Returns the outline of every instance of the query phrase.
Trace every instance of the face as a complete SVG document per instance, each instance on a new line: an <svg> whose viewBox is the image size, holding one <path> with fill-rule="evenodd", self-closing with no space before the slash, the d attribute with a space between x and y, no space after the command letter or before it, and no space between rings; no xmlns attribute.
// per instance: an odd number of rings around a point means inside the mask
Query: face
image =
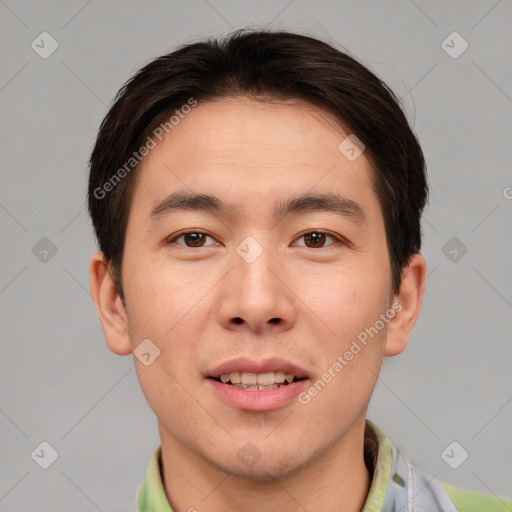
<svg viewBox="0 0 512 512"><path fill-rule="evenodd" d="M161 351L159 357L147 367L135 358L138 379L147 400L158 419L162 443L178 445L199 459L232 474L256 478L268 473L284 476L303 468L339 444L363 421L383 358L388 322L381 320L392 307L391 275L383 216L372 185L369 164L364 153L352 162L337 147L349 135L324 112L308 104L296 102L261 102L245 99L224 99L198 104L143 161L128 220L123 266L126 324L131 351L147 338ZM218 202L197 201L177 209L168 196L179 193L215 196ZM319 201L329 195L336 196L340 202ZM290 201L305 195L317 197L306 201ZM249 389L236 385L243 378ZM257 464L249 463L250 457L260 458ZM291 384L285 378L294 374Z"/></svg>

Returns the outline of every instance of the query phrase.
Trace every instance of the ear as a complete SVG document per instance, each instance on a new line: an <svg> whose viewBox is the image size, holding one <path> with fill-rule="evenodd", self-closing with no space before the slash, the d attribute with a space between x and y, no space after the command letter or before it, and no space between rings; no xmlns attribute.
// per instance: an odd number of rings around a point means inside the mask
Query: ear
<svg viewBox="0 0 512 512"><path fill-rule="evenodd" d="M111 351L119 355L129 355L132 351L128 331L127 315L118 292L111 277L103 252L97 251L91 258L89 266L90 274L90 278L91 296L102 326L105 336L107 345Z"/></svg>
<svg viewBox="0 0 512 512"><path fill-rule="evenodd" d="M425 290L426 263L424 258L421 254L417 253L412 255L407 266L404 270L399 292L392 306L396 313L392 320L388 323L387 335L384 347L384 356L391 357L403 352L408 345L409 335L413 328L419 315Z"/></svg>

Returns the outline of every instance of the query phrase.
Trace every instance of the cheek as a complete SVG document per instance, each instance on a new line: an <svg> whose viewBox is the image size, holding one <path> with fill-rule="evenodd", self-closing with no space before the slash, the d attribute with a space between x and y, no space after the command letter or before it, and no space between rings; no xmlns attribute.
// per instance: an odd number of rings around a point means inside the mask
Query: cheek
<svg viewBox="0 0 512 512"><path fill-rule="evenodd" d="M142 340L149 339L159 349L159 355L148 367L135 359L137 375L143 393L149 405L158 418L165 418L174 410L194 410L194 403L184 391L184 386L189 387L192 380L198 377L192 374L193 367L191 362L196 348L195 340L200 339L201 326L197 318L205 318L200 299L203 293L196 283L185 283L175 275L158 270L155 265L150 272L134 269L130 277L130 284L126 292L128 304L129 332L132 348L136 348Z"/></svg>
<svg viewBox="0 0 512 512"><path fill-rule="evenodd" d="M183 277L187 275L161 263L161 260L143 265L133 265L126 271L131 273L126 281L125 290L129 316L130 334L139 337L153 338L167 345L167 340L173 337L192 316L197 315L196 310L204 293L206 284L193 275L192 277Z"/></svg>
<svg viewBox="0 0 512 512"><path fill-rule="evenodd" d="M167 418L171 411L182 410L194 411L194 402L190 400L183 386L190 388L192 380L198 378L193 373L192 361L197 345L194 341L200 339L198 331L202 328L197 323L198 306L193 307L198 299L175 283L171 287L171 280L135 272L131 276L131 289L127 291L129 326L129 334L133 350L137 349L142 340L149 339L157 347L158 355L148 367L142 361L137 359L137 351L134 355L134 362L141 389L150 407L158 418Z"/></svg>
<svg viewBox="0 0 512 512"><path fill-rule="evenodd" d="M327 335L324 339L324 346L335 351L341 351L366 328L374 324L380 314L385 312L388 306L387 302L388 288L385 274L375 275L356 265L345 265L324 276L317 275L301 284L297 289L297 293L304 301L313 313L329 328L325 331Z"/></svg>
<svg viewBox="0 0 512 512"><path fill-rule="evenodd" d="M386 333L382 331L373 337L370 337L363 343L355 337L339 339L337 343L332 343L326 355L323 371L312 380L308 389L299 398L304 407L309 408L308 413L310 417L323 417L328 430L336 432L341 424L349 424L365 413L376 383L382 362L382 340Z"/></svg>
<svg viewBox="0 0 512 512"><path fill-rule="evenodd" d="M334 429L340 420L346 421L348 416L354 419L363 412L373 392L382 361L383 353L383 344L386 334L386 325L382 326L380 321L375 330L375 325L386 311L388 306L387 295L389 290L383 274L365 274L358 268L346 266L338 272L334 272L323 286L310 289L308 305L314 304L311 308L329 328L318 341L322 351L319 373L312 382L304 401L311 400L313 410L330 410L331 425Z"/></svg>
<svg viewBox="0 0 512 512"><path fill-rule="evenodd" d="M186 383L181 384L183 378L176 374L175 368L169 366L163 355L149 367L138 364L136 366L138 382L149 406L155 415L166 427L171 429L174 436L182 438L183 443L186 439L186 433L191 429L193 424L199 424L207 422L204 411L192 397L183 390L188 387ZM180 410L180 414L175 413ZM186 410L186 414L181 413Z"/></svg>

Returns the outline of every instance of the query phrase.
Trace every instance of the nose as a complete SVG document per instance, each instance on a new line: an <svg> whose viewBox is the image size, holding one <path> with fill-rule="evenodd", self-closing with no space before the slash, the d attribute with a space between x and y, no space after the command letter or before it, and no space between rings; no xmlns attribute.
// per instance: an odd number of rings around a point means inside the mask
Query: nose
<svg viewBox="0 0 512 512"><path fill-rule="evenodd" d="M246 254L242 245L233 255L233 267L222 283L219 312L222 325L227 329L262 334L268 334L288 330L294 324L296 316L296 308L294 307L293 280L283 261L270 249L263 250L262 246L257 250L260 254L254 259L254 247L249 246Z"/></svg>

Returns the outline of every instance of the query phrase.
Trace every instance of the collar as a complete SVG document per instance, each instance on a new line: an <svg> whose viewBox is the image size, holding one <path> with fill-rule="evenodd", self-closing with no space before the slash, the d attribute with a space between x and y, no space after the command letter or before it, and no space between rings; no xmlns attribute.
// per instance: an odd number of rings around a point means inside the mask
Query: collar
<svg viewBox="0 0 512 512"><path fill-rule="evenodd" d="M366 464L372 476L370 488L366 501L361 512L375 512L400 510L404 512L440 510L444 512L456 512L455 508L439 484L427 475L415 469L409 462L380 430L367 418L365 427L364 446L364 456ZM145 479L137 490L137 500L139 512L173 512L168 502L164 489L161 476L162 472L161 445L152 454L147 470Z"/></svg>

